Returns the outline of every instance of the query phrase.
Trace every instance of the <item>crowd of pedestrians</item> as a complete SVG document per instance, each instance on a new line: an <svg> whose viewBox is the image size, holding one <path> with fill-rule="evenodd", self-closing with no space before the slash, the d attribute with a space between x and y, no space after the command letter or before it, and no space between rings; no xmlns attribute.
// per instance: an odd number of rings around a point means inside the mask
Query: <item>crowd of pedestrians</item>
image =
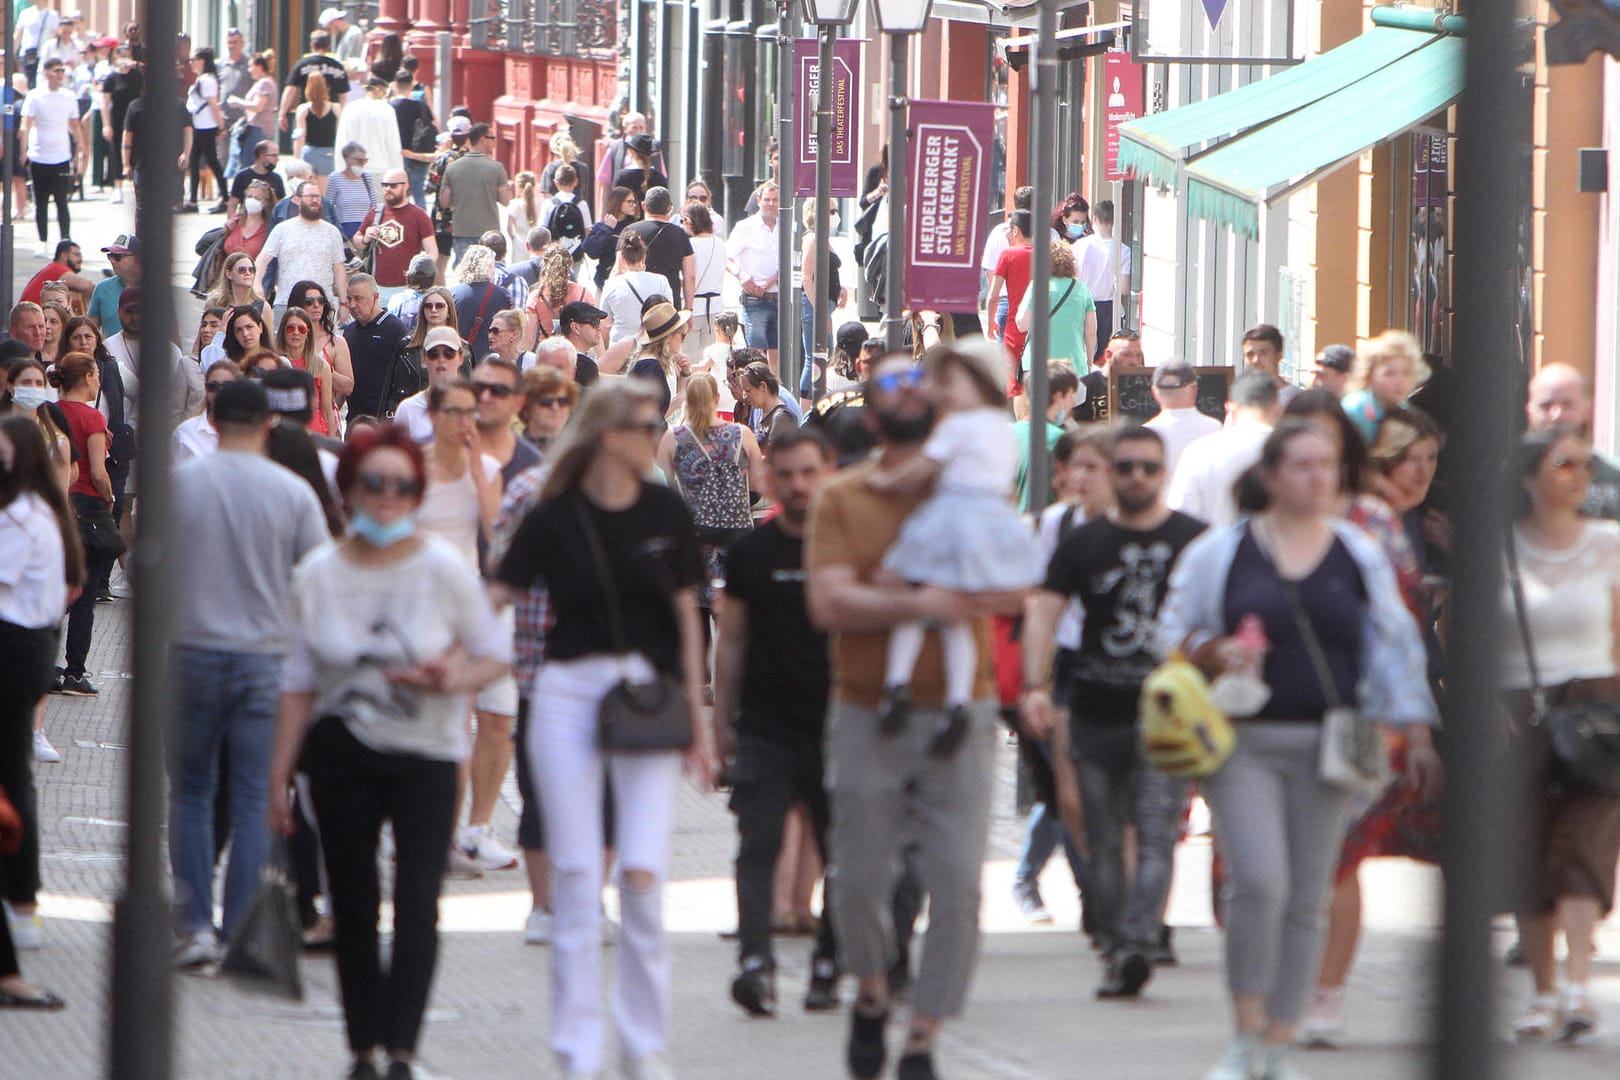
<svg viewBox="0 0 1620 1080"><path fill-rule="evenodd" d="M134 435L143 423L175 432L173 521L200 578L174 606L177 713L169 730L169 839L180 968L210 971L241 924L264 861L285 844L309 946L334 950L353 1080L411 1078L437 963L441 881L523 868L532 900L522 940L551 947L551 1048L565 1076L602 1076L611 1039L633 1080L670 1078L672 967L662 916L680 783L726 788L738 828L736 1006L776 1017L779 910L772 877L809 849L826 864L803 1007L837 1010L843 976L854 986L844 1058L851 1077L941 1075L941 1029L965 1009L979 948L980 890L1001 721L1012 724L1036 797L1013 887L1031 923L1051 922L1037 878L1061 846L1102 968L1099 1000L1137 999L1176 954L1164 914L1194 793L1212 811L1234 1035L1209 1080L1295 1080L1294 1045L1338 1045L1360 918L1359 864L1371 855L1437 858L1450 499L1427 359L1403 332L1321 351L1307 389L1281 377L1286 342L1274 326L1251 327L1220 415L1207 415L1194 362L1147 355L1122 306L1133 252L1113 237L1115 206L1070 195L1048 214L1024 188L983 252L984 307L961 321L912 312L909 350L888 354L856 319L833 320L830 356L811 357L810 293L847 305L847 284L813 279L814 219L767 178L729 223L702 182L675 184L646 117L629 112L596 167L566 129L553 135L545 170L508 175L482 118L435 114L397 40L372 48L340 8L327 9L286 78L236 30L190 54L185 192L141 194L221 218L199 247L197 326L146 326L138 236L106 236L107 275L86 274L68 197L84 181L121 202L143 105L140 37L95 38L39 0L17 24L30 89L19 110L41 265L8 317L0 412L0 793L19 814L22 843L1 856L0 1007L62 1008L61 997L23 978L17 952L44 946L35 770L62 760L43 726L47 693L88 698L96 610L137 590L128 553L141 542ZM1615 697L1620 471L1591 448L1591 387L1576 369L1550 363L1529 382L1526 434L1503 471L1514 524L1505 542L1503 715L1527 812L1514 902L1534 989L1520 1037L1580 1039L1599 1025L1589 988L1594 927L1613 907L1620 796L1558 782L1541 709ZM1162 771L1139 735L1139 703L1166 663L1213 685L1235 731L1235 750L1192 777ZM1387 742L1391 777L1379 790L1349 790L1321 765L1347 710ZM804 341L779 334L780 232L799 218ZM1145 424L1109 418L1110 376L1149 365L1157 414ZM158 417L137 410L148 349L174 366L173 399ZM503 836L493 811L514 763L523 805L516 836ZM393 932L384 957L379 859L392 860ZM1036 304L1048 305L1050 348L1036 356L1028 335ZM617 942L617 977L604 1007L603 941ZM1050 260L1050 295L1030 295L1033 259ZM926 945L912 965L914 924L926 903ZM1047 371L1044 401L1025 390L1037 363ZM602 904L608 876L618 884L618 920ZM881 168L862 207L888 198ZM214 865L228 840L218 916Z"/></svg>

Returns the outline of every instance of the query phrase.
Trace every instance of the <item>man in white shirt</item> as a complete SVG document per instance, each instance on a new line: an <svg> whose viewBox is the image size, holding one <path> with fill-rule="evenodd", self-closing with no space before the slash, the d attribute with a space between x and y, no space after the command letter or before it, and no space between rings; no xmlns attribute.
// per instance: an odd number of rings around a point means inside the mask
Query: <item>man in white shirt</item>
<svg viewBox="0 0 1620 1080"><path fill-rule="evenodd" d="M426 334L423 344L423 363L429 378L429 387L403 400L395 411L394 420L405 427L414 441L424 443L431 441L433 434L432 420L428 412L428 394L432 386L456 376L460 372L462 339L454 329L449 327L435 327Z"/></svg>
<svg viewBox="0 0 1620 1080"><path fill-rule="evenodd" d="M1239 517L1233 488L1241 475L1259 460L1261 449L1281 410L1276 380L1262 372L1248 372L1232 384L1230 424L1221 431L1198 439L1186 446L1170 484L1166 504L1203 521L1213 528L1233 523Z"/></svg>
<svg viewBox="0 0 1620 1080"><path fill-rule="evenodd" d="M219 435L214 419L215 402L219 393L225 385L238 379L240 375L240 367L228 360L219 360L209 366L204 378L205 406L203 412L184 421L174 429L174 459L176 464L190 459L216 453L219 447Z"/></svg>
<svg viewBox="0 0 1620 1080"><path fill-rule="evenodd" d="M1096 306L1099 343L1108 341L1114 326L1114 300L1128 291L1128 283L1131 272L1131 251L1113 237L1115 210L1112 200L1101 200L1091 208L1092 233L1073 243L1077 278L1089 288Z"/></svg>
<svg viewBox="0 0 1620 1080"><path fill-rule="evenodd" d="M404 164L397 114L386 98L388 86L384 80L374 76L365 79L363 94L344 105L339 118L335 142L339 148L353 142L365 148L368 155L366 170L378 179L391 170L403 170Z"/></svg>
<svg viewBox="0 0 1620 1080"><path fill-rule="evenodd" d="M1195 407L1198 392L1196 371L1191 365L1176 359L1156 368L1153 376L1152 393L1162 410L1144 425L1158 432L1164 444L1166 469L1172 478L1181 455L1193 441L1221 430L1221 422L1202 413Z"/></svg>
<svg viewBox="0 0 1620 1080"><path fill-rule="evenodd" d="M55 200L61 239L71 238L71 219L69 205L75 171L81 169L88 143L79 119L77 96L64 86L65 68L59 57L44 62L45 85L29 91L23 102L19 138L33 187L39 244L34 253L36 258L50 258L47 242L49 203Z"/></svg>
<svg viewBox="0 0 1620 1080"><path fill-rule="evenodd" d="M299 216L282 222L270 231L259 258L255 260L254 289L262 294L264 275L271 259L279 259L277 281L284 290L301 280L310 280L320 284L339 309L346 305L347 276L342 233L323 218L321 191L312 180L299 183L293 197L299 208Z"/></svg>
<svg viewBox="0 0 1620 1080"><path fill-rule="evenodd" d="M738 279L742 291L743 321L748 347L766 350L768 363L773 371L778 371L778 281L780 268L777 230L780 204L779 189L775 181L767 181L757 190L759 212L740 221L727 241L727 270Z"/></svg>

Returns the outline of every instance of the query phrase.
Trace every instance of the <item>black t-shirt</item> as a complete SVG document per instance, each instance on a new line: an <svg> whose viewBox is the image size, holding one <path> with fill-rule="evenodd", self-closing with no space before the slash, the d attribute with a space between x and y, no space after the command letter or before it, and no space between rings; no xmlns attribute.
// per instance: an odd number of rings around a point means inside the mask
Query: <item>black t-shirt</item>
<svg viewBox="0 0 1620 1080"><path fill-rule="evenodd" d="M331 56L319 54L307 54L299 59L292 67L286 80L287 84L297 86L301 95L306 96L306 83L311 74L318 72L326 77L330 99L341 103L350 92L350 83L347 71L339 60Z"/></svg>
<svg viewBox="0 0 1620 1080"><path fill-rule="evenodd" d="M1319 721L1329 704L1275 569L1246 529L1229 571L1223 604L1227 633L1234 633L1245 614L1260 616L1270 645L1263 663L1263 677L1273 694L1254 718L1265 720ZM1361 664L1363 615L1367 600L1367 590L1357 563L1338 537L1313 572L1295 584L1299 598L1307 614L1333 677L1341 704L1355 704Z"/></svg>
<svg viewBox="0 0 1620 1080"><path fill-rule="evenodd" d="M548 589L554 622L546 637L546 657L557 661L617 652L606 608L608 594L579 515L589 514L611 570L626 647L647 657L659 671L672 675L680 672L679 634L671 598L676 591L697 586L705 572L690 515L680 495L656 484L644 484L636 504L623 511L608 511L595 507L577 490L543 501L523 520L496 574L498 580L519 590L543 583Z"/></svg>
<svg viewBox="0 0 1620 1080"><path fill-rule="evenodd" d="M389 371L408 336L403 323L394 315L386 314L366 324L354 319L342 331L349 348L355 386L349 395L349 412L351 416L362 415L380 416L383 406L382 397L386 388Z"/></svg>
<svg viewBox="0 0 1620 1080"><path fill-rule="evenodd" d="M668 178L656 166L650 170L644 170L639 167L631 166L619 170L613 177L612 186L627 188L643 197L647 191L655 187L668 187Z"/></svg>
<svg viewBox="0 0 1620 1080"><path fill-rule="evenodd" d="M140 68L132 67L129 71L120 73L116 71L107 76L102 85L102 90L111 98L111 122L121 129L130 106L141 97L144 90L144 74Z"/></svg>
<svg viewBox="0 0 1620 1080"><path fill-rule="evenodd" d="M668 222L653 220L642 220L628 227L624 233L638 235L647 245L646 270L661 275L669 282L673 305L678 309L683 308L682 275L684 259L694 254L690 239L683 228Z"/></svg>
<svg viewBox="0 0 1620 1080"><path fill-rule="evenodd" d="M250 165L239 170L233 178L230 191L230 196L240 202L245 199L248 186L256 180L265 182L271 189L273 193L272 207L286 197L285 185L279 172L273 168L265 173L258 172Z"/></svg>
<svg viewBox="0 0 1620 1080"><path fill-rule="evenodd" d="M595 359L584 353L576 353L576 366L574 380L582 389L594 384L599 378L599 367Z"/></svg>
<svg viewBox="0 0 1620 1080"><path fill-rule="evenodd" d="M394 110L402 149L422 153L432 153L435 148L431 147L425 150L418 150L413 144L416 122L421 119L437 131L436 121L431 109L426 103L415 98L407 96L393 99L390 103Z"/></svg>
<svg viewBox="0 0 1620 1080"><path fill-rule="evenodd" d="M1078 599L1084 608L1084 623L1076 663L1076 679L1069 703L1076 722L1110 726L1134 725L1141 685L1158 661L1148 649L1173 564L1184 547L1206 528L1202 521L1174 510L1164 522L1152 530L1126 530L1105 517L1095 518L1074 529L1061 541L1049 565L1045 589Z"/></svg>
<svg viewBox="0 0 1620 1080"><path fill-rule="evenodd" d="M725 559L726 597L747 603L747 630L737 729L739 734L818 745L823 731L829 684L827 635L815 630L808 617L804 597L803 538L790 537L774 519L742 535L731 544Z"/></svg>
<svg viewBox="0 0 1620 1080"><path fill-rule="evenodd" d="M668 413L672 399L667 377L661 363L656 357L645 356L635 361L627 373L630 377L643 379L655 385L658 392L662 414Z"/></svg>
<svg viewBox="0 0 1620 1080"><path fill-rule="evenodd" d="M131 103L125 115L123 130L133 141L138 143L143 118L145 99L138 99ZM193 127L192 117L183 104L177 103L175 107L174 116L177 125L183 129Z"/></svg>

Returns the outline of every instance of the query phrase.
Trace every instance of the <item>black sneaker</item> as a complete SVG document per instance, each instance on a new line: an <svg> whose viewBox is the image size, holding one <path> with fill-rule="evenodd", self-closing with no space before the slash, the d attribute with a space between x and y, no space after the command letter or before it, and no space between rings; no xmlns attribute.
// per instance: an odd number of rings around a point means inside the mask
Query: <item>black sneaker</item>
<svg viewBox="0 0 1620 1080"><path fill-rule="evenodd" d="M1134 950L1119 952L1110 960L1104 980L1096 992L1096 998L1105 1000L1137 997L1151 976L1152 966L1142 953Z"/></svg>
<svg viewBox="0 0 1620 1080"><path fill-rule="evenodd" d="M887 1009L875 1016L864 1016L858 1010L852 1010L850 1033L847 1049L847 1064L851 1075L859 1080L874 1080L882 1074L886 1060L884 1033L889 1014Z"/></svg>
<svg viewBox="0 0 1620 1080"><path fill-rule="evenodd" d="M355 1061L347 1076L347 1080L381 1080L380 1076L371 1060Z"/></svg>
<svg viewBox="0 0 1620 1080"><path fill-rule="evenodd" d="M48 689L48 693L58 694L63 692L65 676L65 669L58 665L54 670L51 684Z"/></svg>
<svg viewBox="0 0 1620 1080"><path fill-rule="evenodd" d="M754 1017L773 1017L776 1012L776 997L773 974L768 967L757 961L750 961L731 983L731 999Z"/></svg>
<svg viewBox="0 0 1620 1080"><path fill-rule="evenodd" d="M960 704L950 708L937 727L928 750L930 756L941 759L947 759L955 755L965 741L970 725L970 717L966 706Z"/></svg>
<svg viewBox="0 0 1620 1080"><path fill-rule="evenodd" d="M96 604L107 604L112 603L116 599L108 589L102 589L97 592L96 599Z"/></svg>
<svg viewBox="0 0 1620 1080"><path fill-rule="evenodd" d="M885 737L892 737L898 734L905 726L908 719L911 704L909 688L903 684L885 688L879 708L878 719L879 733Z"/></svg>
<svg viewBox="0 0 1620 1080"><path fill-rule="evenodd" d="M184 203L176 207L174 212L182 214L195 214L199 212L198 204L192 202L190 203Z"/></svg>
<svg viewBox="0 0 1620 1080"><path fill-rule="evenodd" d="M812 972L804 1002L804 1009L808 1012L829 1011L838 1007L839 1001L837 990L838 974L835 962L825 957L815 959L812 964Z"/></svg>
<svg viewBox="0 0 1620 1080"><path fill-rule="evenodd" d="M403 1060L395 1060L390 1063L387 1071L384 1075L384 1080L415 1080L415 1074L411 1063Z"/></svg>
<svg viewBox="0 0 1620 1080"><path fill-rule="evenodd" d="M1171 927L1165 926L1161 931L1159 944L1153 951L1150 958L1153 964L1158 967L1175 967L1179 965L1179 960L1173 945L1173 931Z"/></svg>
<svg viewBox="0 0 1620 1080"><path fill-rule="evenodd" d="M1507 966L1520 967L1526 967L1528 963L1522 939L1516 939L1509 947L1504 956L1504 962Z"/></svg>
<svg viewBox="0 0 1620 1080"><path fill-rule="evenodd" d="M896 1080L938 1080L934 1067L930 1051L906 1053L900 1059L897 1067Z"/></svg>
<svg viewBox="0 0 1620 1080"><path fill-rule="evenodd" d="M209 208L208 213L213 214L222 214L227 212L229 208L228 200L222 199Z"/></svg>
<svg viewBox="0 0 1620 1080"><path fill-rule="evenodd" d="M87 697L99 695L99 690L84 675L74 676L64 675L60 692L65 695Z"/></svg>

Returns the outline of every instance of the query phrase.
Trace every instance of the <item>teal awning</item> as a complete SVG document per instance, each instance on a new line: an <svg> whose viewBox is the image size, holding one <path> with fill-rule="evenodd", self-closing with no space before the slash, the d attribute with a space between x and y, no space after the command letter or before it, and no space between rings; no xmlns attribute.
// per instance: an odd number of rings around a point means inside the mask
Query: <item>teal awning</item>
<svg viewBox="0 0 1620 1080"><path fill-rule="evenodd" d="M1343 45L1306 62L1222 94L1120 125L1119 164L1151 183L1172 184L1177 180L1177 168L1208 144L1232 137L1300 110L1318 101L1355 85L1438 40L1433 32L1378 26Z"/></svg>
<svg viewBox="0 0 1620 1080"><path fill-rule="evenodd" d="M1183 168L1189 212L1252 236L1258 235L1259 208L1388 139L1419 124L1453 103L1463 89L1465 44L1462 38L1406 31L1385 31L1379 28L1364 37L1384 31L1428 38L1425 44L1364 77L1188 161ZM1349 45L1306 63L1300 70L1314 67Z"/></svg>

